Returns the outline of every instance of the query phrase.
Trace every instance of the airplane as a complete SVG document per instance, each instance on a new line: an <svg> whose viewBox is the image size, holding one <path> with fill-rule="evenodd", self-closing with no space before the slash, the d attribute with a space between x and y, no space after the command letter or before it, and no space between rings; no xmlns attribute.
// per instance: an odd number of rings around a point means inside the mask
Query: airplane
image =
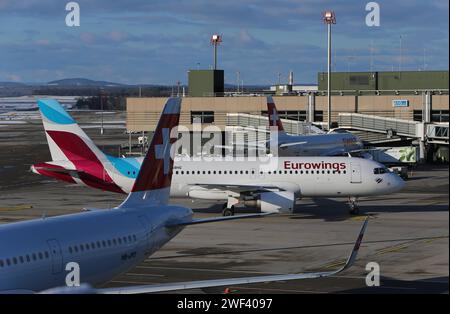
<svg viewBox="0 0 450 314"><path fill-rule="evenodd" d="M364 223L351 253L344 266L334 271L209 280L109 288L92 288L106 282L137 265L181 232L183 228L190 225L244 218L259 217L266 214L253 214L228 217L218 217L202 219L193 218L192 209L180 206L168 205L173 169L173 158L171 148L176 138L171 131L178 126L181 99L172 98L167 101L162 113L153 138L132 188L126 199L119 206L109 209L94 209L78 213L0 225L0 293L15 294L40 293L56 294L63 293L83 294L87 293L118 294L129 294L171 291L185 289L264 282L319 278L335 275L349 268L354 263L369 219Z"/></svg>
<svg viewBox="0 0 450 314"><path fill-rule="evenodd" d="M364 144L358 137L348 132L334 132L312 135L291 135L286 133L274 102L272 96L267 96L267 103L269 126L270 139L266 141L253 143L247 143L247 149L253 148L261 150L265 150L280 156L339 156L346 155L350 153L354 154L364 152ZM251 130L248 126L245 130ZM233 147L225 147L230 149Z"/></svg>
<svg viewBox="0 0 450 314"><path fill-rule="evenodd" d="M262 212L292 212L297 199L304 197L349 197L350 214L354 215L360 213L357 201L358 197L390 194L398 191L404 187L405 183L399 176L391 172L384 166L372 160L356 157L330 156L316 157L272 157L268 156L264 159L226 161L228 160L216 158L213 163L202 160L182 160L176 161L171 193L172 197L225 201L222 212L224 216L233 216L237 204L252 207L256 207ZM130 193L142 162L142 157L119 158L103 153L56 100L41 98L38 102L51 155L53 160L48 162L31 165L32 172L67 182L118 193Z"/></svg>

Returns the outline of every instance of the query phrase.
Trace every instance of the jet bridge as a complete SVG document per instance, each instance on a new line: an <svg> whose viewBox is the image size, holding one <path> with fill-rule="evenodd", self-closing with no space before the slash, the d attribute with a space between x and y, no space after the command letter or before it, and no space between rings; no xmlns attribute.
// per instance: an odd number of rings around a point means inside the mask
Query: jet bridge
<svg viewBox="0 0 450 314"><path fill-rule="evenodd" d="M410 140L419 144L420 152L420 159L425 160L427 147L433 144L438 145L448 145L449 135L449 123L429 123L368 115L353 113L340 113L338 117L339 128L353 130L354 132L365 133L365 137L360 134L357 135L363 139L372 144L388 143L394 140ZM377 140L369 140L378 134Z"/></svg>
<svg viewBox="0 0 450 314"><path fill-rule="evenodd" d="M226 121L226 125L232 127L246 127L253 128L251 127L259 128L263 127L264 129L269 130L269 124L268 117L259 115L254 115L242 113L227 113ZM319 128L311 123L302 121L298 121L286 119L279 119L282 121L284 129L287 133L295 135L320 134L326 133Z"/></svg>

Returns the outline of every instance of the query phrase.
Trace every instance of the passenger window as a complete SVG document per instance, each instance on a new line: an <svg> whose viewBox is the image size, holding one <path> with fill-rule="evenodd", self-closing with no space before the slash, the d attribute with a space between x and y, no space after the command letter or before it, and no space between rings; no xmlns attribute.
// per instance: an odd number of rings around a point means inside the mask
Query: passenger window
<svg viewBox="0 0 450 314"><path fill-rule="evenodd" d="M71 248L70 245L68 249L70 254L74 253L73 252L72 246Z"/></svg>
<svg viewBox="0 0 450 314"><path fill-rule="evenodd" d="M13 257L13 262L16 266L17 262L17 258L15 257Z"/></svg>
<svg viewBox="0 0 450 314"><path fill-rule="evenodd" d="M43 256L42 252L39 252L38 255L40 260L44 259L43 258Z"/></svg>

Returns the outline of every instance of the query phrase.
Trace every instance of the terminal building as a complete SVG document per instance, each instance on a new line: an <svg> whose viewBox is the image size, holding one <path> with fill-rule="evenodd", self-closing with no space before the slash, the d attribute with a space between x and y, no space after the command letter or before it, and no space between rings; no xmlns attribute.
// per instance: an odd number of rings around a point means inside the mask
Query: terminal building
<svg viewBox="0 0 450 314"><path fill-rule="evenodd" d="M425 158L426 150L435 150L439 148L448 151L449 98L448 91L449 82L448 71L394 71L392 72L334 72L331 77L331 120L334 128L338 127L356 133L369 144L377 145L389 143L389 145L416 145L421 148L421 157ZM326 73L318 73L317 89L309 87L302 90L293 88L293 81L288 82L287 87L263 91L249 95L224 92L224 72L220 70L191 70L189 72L188 97L183 98L183 103L180 123L192 129L193 123L200 123L204 126L215 125L224 130L226 126L266 125L268 120L264 116L267 112L265 95L272 94L281 118L285 120L286 130L291 133L304 133L306 123L312 123L326 128L327 108ZM134 132L150 132L154 129L165 100L164 98L127 98L127 130Z"/></svg>

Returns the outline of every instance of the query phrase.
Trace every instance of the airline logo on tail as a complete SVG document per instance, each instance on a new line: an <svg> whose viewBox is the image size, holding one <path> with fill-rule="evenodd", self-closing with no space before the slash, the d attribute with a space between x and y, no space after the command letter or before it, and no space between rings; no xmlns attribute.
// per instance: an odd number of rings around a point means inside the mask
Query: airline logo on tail
<svg viewBox="0 0 450 314"><path fill-rule="evenodd" d="M269 120L269 126L272 127L277 127L277 130L281 132L282 131L284 131L284 129L281 121L278 115L277 108L276 110L275 104L271 96L267 97L267 104Z"/></svg>
<svg viewBox="0 0 450 314"><path fill-rule="evenodd" d="M105 167L108 160L105 154L98 149L98 148L73 119L55 99L39 99L38 103L52 159L54 164L50 163L33 165L32 170L40 174L50 176L71 183L79 182L91 187L123 194L125 192L115 183ZM65 167L57 167L63 165Z"/></svg>
<svg viewBox="0 0 450 314"><path fill-rule="evenodd" d="M179 122L181 100L177 98L170 98L167 102L162 113L161 117L152 140L151 144L143 161L139 174L132 188L132 193L137 192L157 190L170 188L173 168L173 155L174 151L171 149L173 144L176 140L176 128ZM167 191L167 199L169 195ZM164 190L162 194L166 193Z"/></svg>

